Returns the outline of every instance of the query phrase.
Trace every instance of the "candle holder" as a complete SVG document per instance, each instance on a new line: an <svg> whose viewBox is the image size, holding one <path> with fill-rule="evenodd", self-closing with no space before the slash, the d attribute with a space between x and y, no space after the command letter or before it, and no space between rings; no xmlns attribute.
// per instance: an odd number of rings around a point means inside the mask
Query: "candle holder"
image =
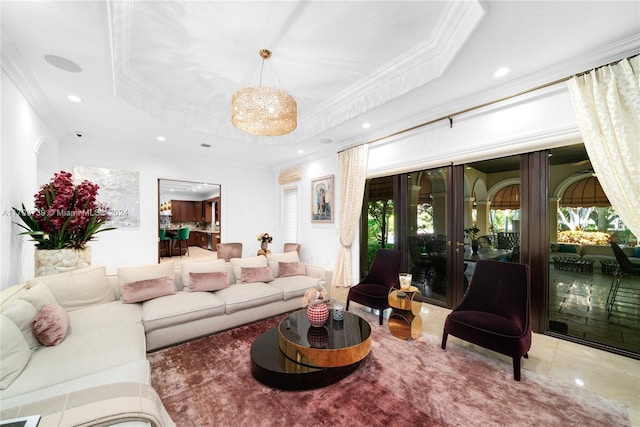
<svg viewBox="0 0 640 427"><path fill-rule="evenodd" d="M406 291L410 290L411 286L412 278L412 274L408 273L400 273L399 275L400 289Z"/></svg>

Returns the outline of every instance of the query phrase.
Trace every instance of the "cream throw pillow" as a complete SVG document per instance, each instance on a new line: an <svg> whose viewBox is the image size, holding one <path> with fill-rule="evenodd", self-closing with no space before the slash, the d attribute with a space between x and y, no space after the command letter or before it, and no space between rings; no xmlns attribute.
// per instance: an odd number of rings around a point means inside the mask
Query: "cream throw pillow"
<svg viewBox="0 0 640 427"><path fill-rule="evenodd" d="M37 283L28 289L20 295L20 298L25 300L34 306L37 312L41 311L44 306L48 303L57 303L56 298L46 285L42 283Z"/></svg>
<svg viewBox="0 0 640 427"><path fill-rule="evenodd" d="M297 252L293 251L294 252L274 253L269 253L267 256L268 263L272 270L273 277L279 277L279 262L299 262L299 257Z"/></svg>
<svg viewBox="0 0 640 427"><path fill-rule="evenodd" d="M19 328L5 315L0 315L0 366L2 366L0 373L0 389L6 389L21 373L28 363L32 353Z"/></svg>
<svg viewBox="0 0 640 427"><path fill-rule="evenodd" d="M117 271L118 279L118 283L121 289L124 284L143 280L160 278L163 277L175 277L174 266L174 262L168 262L166 263L137 266L120 267Z"/></svg>
<svg viewBox="0 0 640 427"><path fill-rule="evenodd" d="M33 330L33 322L39 312L36 309L31 303L24 299L16 298L7 302L2 308L2 314L5 315L12 320L15 325L19 328L31 350L35 350L40 347L40 343L36 337Z"/></svg>
<svg viewBox="0 0 640 427"><path fill-rule="evenodd" d="M30 288L39 283L45 284L53 294L58 304L62 306L65 310L70 311L93 305L108 303L116 300L116 296L115 292L108 283L105 266L96 266L48 276L37 277L28 281L26 286Z"/></svg>

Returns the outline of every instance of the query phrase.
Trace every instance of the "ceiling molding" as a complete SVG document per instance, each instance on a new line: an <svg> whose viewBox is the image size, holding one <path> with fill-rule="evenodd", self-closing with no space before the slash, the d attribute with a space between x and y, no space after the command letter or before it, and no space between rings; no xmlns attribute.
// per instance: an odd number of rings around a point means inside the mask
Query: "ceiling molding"
<svg viewBox="0 0 640 427"><path fill-rule="evenodd" d="M486 14L486 11L480 2L455 2L448 2L431 36L408 51L383 66L317 107L307 116L301 118L301 124L308 124L304 128L303 137L313 136L328 128L345 122L429 82L442 75L453 59L476 29Z"/></svg>

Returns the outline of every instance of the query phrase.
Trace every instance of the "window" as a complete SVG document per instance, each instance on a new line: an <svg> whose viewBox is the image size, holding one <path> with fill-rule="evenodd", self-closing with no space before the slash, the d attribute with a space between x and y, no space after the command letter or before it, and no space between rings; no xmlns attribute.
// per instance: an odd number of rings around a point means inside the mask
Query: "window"
<svg viewBox="0 0 640 427"><path fill-rule="evenodd" d="M283 243L293 243L297 242L298 216L298 191L297 187L292 187L290 188L285 188L283 194Z"/></svg>

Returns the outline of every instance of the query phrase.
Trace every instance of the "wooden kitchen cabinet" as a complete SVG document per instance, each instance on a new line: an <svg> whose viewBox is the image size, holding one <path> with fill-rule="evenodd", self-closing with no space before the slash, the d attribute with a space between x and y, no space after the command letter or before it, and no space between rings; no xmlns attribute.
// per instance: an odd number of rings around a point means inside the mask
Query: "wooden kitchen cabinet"
<svg viewBox="0 0 640 427"><path fill-rule="evenodd" d="M193 204L193 222L200 222L204 221L203 202L201 201L194 201Z"/></svg>
<svg viewBox="0 0 640 427"><path fill-rule="evenodd" d="M171 200L171 205L172 217L171 222L197 222L201 221L201 213L202 207L201 202L190 201L182 200ZM196 212L196 203L199 203L198 207L200 210Z"/></svg>
<svg viewBox="0 0 640 427"><path fill-rule="evenodd" d="M204 201L203 203L202 201L203 207L203 217L204 217L203 221L209 223L211 223L213 218L212 214L213 210L212 203L209 201Z"/></svg>

